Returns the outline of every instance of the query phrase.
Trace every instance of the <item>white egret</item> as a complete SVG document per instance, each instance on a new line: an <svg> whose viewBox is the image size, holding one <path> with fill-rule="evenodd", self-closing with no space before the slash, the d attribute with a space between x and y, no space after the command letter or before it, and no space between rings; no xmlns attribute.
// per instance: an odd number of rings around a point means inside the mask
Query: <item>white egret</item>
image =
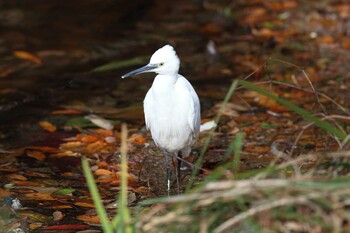
<svg viewBox="0 0 350 233"><path fill-rule="evenodd" d="M151 58L149 64L128 73L121 77L124 78L146 72L154 72L158 74L155 78L151 87L146 95L144 102L144 112L146 125L147 129L151 131L152 137L157 146L163 151L166 163L167 184L168 196L170 191L170 172L169 155L174 155L178 162L178 178L179 180L181 161L177 158L189 156L193 144L198 136L200 128L200 104L199 99L194 89L187 79L178 73L180 64L180 61L173 47L169 45L165 45L154 53Z"/></svg>

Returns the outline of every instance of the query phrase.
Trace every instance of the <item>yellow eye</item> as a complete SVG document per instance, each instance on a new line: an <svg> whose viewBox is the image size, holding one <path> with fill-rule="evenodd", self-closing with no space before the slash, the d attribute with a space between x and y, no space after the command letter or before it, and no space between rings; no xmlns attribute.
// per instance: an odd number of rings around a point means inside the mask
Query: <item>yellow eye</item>
<svg viewBox="0 0 350 233"><path fill-rule="evenodd" d="M160 65L158 66L163 66L164 64L164 62L162 62L158 64Z"/></svg>

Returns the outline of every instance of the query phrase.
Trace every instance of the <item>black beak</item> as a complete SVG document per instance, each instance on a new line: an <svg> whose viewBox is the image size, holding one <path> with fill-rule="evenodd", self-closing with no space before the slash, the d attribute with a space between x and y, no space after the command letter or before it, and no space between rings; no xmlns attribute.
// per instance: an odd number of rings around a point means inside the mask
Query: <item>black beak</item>
<svg viewBox="0 0 350 233"><path fill-rule="evenodd" d="M123 75L122 78L124 78L136 75L142 73L149 72L158 67L158 65L154 64L148 64L142 67L132 71L128 73Z"/></svg>

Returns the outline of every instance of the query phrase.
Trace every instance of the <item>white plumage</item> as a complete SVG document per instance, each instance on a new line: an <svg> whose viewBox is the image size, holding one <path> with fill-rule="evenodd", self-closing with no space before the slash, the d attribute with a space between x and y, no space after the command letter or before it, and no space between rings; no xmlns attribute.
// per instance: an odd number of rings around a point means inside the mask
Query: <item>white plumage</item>
<svg viewBox="0 0 350 233"><path fill-rule="evenodd" d="M187 79L178 73L180 62L178 57L172 46L167 45L157 50L152 56L149 64L145 66L124 75L123 78L146 72L154 72L159 74L155 78L153 83L144 100L144 110L146 125L147 129L151 130L152 137L158 147L162 149L165 155L167 165L168 193L170 188L170 178L168 154L171 153L177 157L180 151L183 157L189 156L192 146L198 136L200 127L200 104L198 96L192 86ZM180 166L180 161L178 167Z"/></svg>

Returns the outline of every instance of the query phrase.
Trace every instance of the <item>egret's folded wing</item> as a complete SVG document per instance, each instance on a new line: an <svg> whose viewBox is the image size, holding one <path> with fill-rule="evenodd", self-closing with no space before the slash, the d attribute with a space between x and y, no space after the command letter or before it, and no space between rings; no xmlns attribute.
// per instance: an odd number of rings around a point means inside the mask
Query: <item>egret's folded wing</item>
<svg viewBox="0 0 350 233"><path fill-rule="evenodd" d="M146 127L149 131L151 128L151 120L153 116L154 113L153 112L151 106L153 99L151 88L147 93L143 103L144 105L144 114L146 126Z"/></svg>

